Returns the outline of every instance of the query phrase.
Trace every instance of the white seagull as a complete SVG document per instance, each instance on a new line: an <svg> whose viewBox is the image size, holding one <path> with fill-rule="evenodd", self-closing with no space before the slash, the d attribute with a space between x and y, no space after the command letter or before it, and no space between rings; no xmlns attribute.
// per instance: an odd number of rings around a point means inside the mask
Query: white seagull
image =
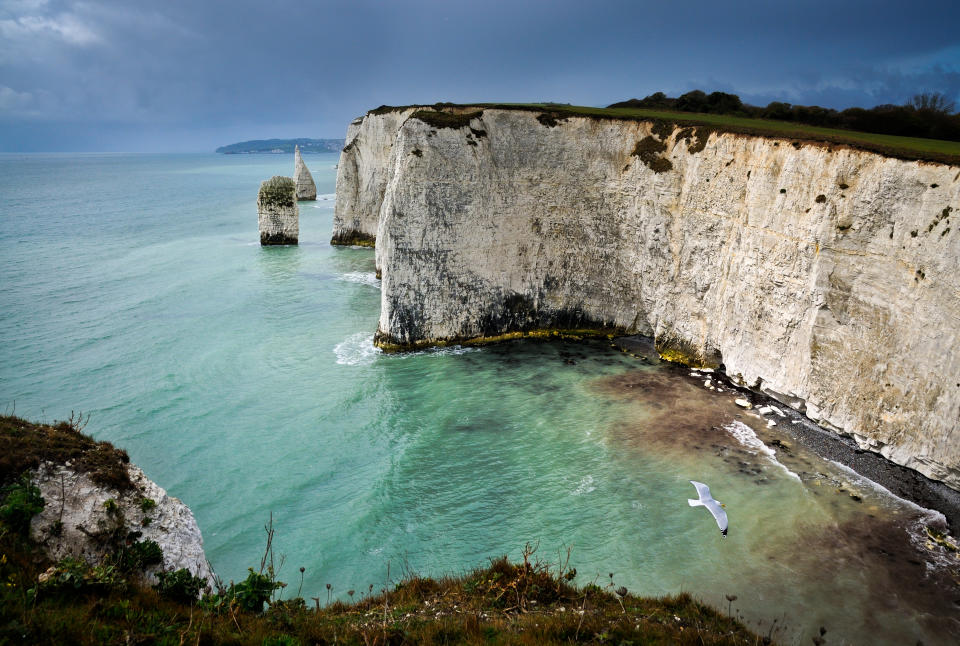
<svg viewBox="0 0 960 646"><path fill-rule="evenodd" d="M691 507L702 506L706 507L714 517L724 538L727 536L728 526L728 521L727 516L721 504L711 496L709 488L706 484L694 481L690 481L695 487L698 493L699 500L688 499L688 502Z"/></svg>

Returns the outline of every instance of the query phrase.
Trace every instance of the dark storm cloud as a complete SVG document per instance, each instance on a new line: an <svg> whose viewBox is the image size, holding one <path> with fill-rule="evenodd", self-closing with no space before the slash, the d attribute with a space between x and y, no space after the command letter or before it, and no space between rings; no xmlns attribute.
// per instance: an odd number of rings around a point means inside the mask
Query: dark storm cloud
<svg viewBox="0 0 960 646"><path fill-rule="evenodd" d="M956 2L718 2L654 3L602 1L397 1L261 2L0 0L0 150L205 150L240 139L280 136L340 137L350 119L377 105L441 101L554 101L599 105L660 90L676 94L696 87L736 92L755 104L776 100L840 107L901 102L920 90L936 90L960 99L960 11Z"/></svg>

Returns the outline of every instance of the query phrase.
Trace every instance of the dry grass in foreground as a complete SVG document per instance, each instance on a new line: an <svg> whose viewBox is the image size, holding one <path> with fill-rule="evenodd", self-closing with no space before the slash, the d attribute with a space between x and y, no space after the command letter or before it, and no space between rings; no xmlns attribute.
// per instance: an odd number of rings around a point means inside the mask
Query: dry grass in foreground
<svg viewBox="0 0 960 646"><path fill-rule="evenodd" d="M194 604L176 602L151 589L123 587L107 592L72 590L70 594L22 595L4 593L0 644L14 643L137 644L238 644L288 646L314 644L692 644L767 644L771 640L749 632L742 624L684 594L656 599L636 597L624 590L603 589L591 583L579 589L541 563L511 563L502 557L463 577L434 579L411 576L385 590L368 595L349 605L338 601L323 606L320 599L313 599L309 607L302 598L268 601L264 612L251 611L234 602L218 604L216 595Z"/></svg>
<svg viewBox="0 0 960 646"><path fill-rule="evenodd" d="M528 545L519 564L502 557L466 575L433 579L411 574L394 583L388 573L382 589L348 590L349 603L323 598L281 597L293 589L275 578L272 521L266 527L266 548L257 571L250 567L248 579L199 596L205 582L184 569L162 574L153 588L140 585L144 565L159 562L160 550L156 543L116 544L116 553L97 564L70 557L53 563L29 535L30 521L46 504L29 475L43 461L66 462L102 478L104 486L124 486L117 474L127 462L126 453L82 434L82 417L45 426L7 415L0 420L0 644L115 644L301 646L316 644L698 644L759 644L771 641L750 632L740 622L684 594L656 599L634 596L612 580L575 586L576 570L568 567L569 560L553 565L534 558L536 549ZM152 550L154 558L128 558L137 547Z"/></svg>

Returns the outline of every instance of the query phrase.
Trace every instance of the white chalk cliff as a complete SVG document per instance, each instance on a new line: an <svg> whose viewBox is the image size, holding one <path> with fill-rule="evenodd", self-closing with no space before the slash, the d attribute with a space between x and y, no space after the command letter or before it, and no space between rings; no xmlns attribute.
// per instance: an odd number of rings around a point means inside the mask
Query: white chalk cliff
<svg viewBox="0 0 960 646"><path fill-rule="evenodd" d="M339 166L333 241L375 236L378 271L382 272L382 306L376 342L389 350L570 329L652 335L664 357L695 364L722 365L732 379L772 395L830 429L853 436L862 446L960 490L960 232L951 223L960 208L960 167L896 159L851 148L611 119L553 118L528 111L479 108L461 124L418 118L412 110L376 111L351 124Z"/></svg>
<svg viewBox="0 0 960 646"><path fill-rule="evenodd" d="M67 556L84 559L91 563L100 563L111 549L100 537L119 523L131 531L140 532L139 540L154 540L164 553L162 565L148 571L147 582L154 583L157 569L168 571L184 568L213 585L214 576L205 555L201 532L191 510L181 501L168 495L166 491L145 476L139 468L131 464L126 466L133 488L125 491L120 491L95 483L88 474L77 472L68 465L44 463L32 478L45 502L44 509L31 521L31 537L42 546L51 559L58 560Z"/></svg>
<svg viewBox="0 0 960 646"><path fill-rule="evenodd" d="M297 200L307 201L316 200L317 194L315 183L308 169L302 159L299 146L295 146L295 168L294 179L296 186L296 194Z"/></svg>
<svg viewBox="0 0 960 646"><path fill-rule="evenodd" d="M372 245L377 232L379 212L393 167L392 149L394 140L400 127L414 110L409 109L401 111L391 111L355 120L348 127L345 146L337 167L336 196L333 234L332 243L344 245Z"/></svg>

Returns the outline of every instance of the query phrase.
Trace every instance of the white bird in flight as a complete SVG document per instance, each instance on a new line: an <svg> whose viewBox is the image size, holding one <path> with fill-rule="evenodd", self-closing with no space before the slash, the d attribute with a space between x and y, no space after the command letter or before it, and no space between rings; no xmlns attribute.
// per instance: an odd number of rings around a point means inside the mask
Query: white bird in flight
<svg viewBox="0 0 960 646"><path fill-rule="evenodd" d="M688 499L688 502L691 507L702 506L706 507L711 513L715 519L724 538L727 536L728 524L727 516L721 504L711 496L709 488L706 484L694 481L690 481L695 487L698 493L699 500Z"/></svg>

